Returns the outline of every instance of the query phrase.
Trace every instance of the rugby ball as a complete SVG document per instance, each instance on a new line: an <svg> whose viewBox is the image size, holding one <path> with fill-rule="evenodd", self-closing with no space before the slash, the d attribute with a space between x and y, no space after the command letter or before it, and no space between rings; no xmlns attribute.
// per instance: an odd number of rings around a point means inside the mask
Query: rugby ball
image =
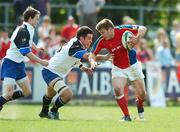
<svg viewBox="0 0 180 132"><path fill-rule="evenodd" d="M123 47L129 50L131 50L133 47L127 44L129 43L127 43L130 39L132 35L133 37L133 33L130 31L125 31L122 36L122 39L121 37Z"/></svg>

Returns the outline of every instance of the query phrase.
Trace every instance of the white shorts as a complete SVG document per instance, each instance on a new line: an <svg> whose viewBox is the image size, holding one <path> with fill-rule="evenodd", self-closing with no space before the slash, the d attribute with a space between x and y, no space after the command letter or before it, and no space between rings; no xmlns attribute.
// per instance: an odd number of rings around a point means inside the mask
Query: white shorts
<svg viewBox="0 0 180 132"><path fill-rule="evenodd" d="M127 78L131 81L137 80L139 79L143 79L144 77L144 73L143 75L141 64L140 62L136 62L136 63L125 69L122 69L115 66L113 66L112 71L112 77L118 77Z"/></svg>

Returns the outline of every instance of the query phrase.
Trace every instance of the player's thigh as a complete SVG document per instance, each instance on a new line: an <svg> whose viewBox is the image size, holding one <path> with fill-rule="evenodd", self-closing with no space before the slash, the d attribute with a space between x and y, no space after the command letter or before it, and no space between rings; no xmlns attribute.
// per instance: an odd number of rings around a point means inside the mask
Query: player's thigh
<svg viewBox="0 0 180 132"><path fill-rule="evenodd" d="M57 78L51 81L51 82L49 83L50 85L49 86L52 87L56 93L57 93L60 95L63 93L63 91L70 88L65 84L64 80L62 78ZM53 83L51 84L51 83ZM52 84L54 84L52 85Z"/></svg>
<svg viewBox="0 0 180 132"><path fill-rule="evenodd" d="M53 88L56 83L60 80L62 80L62 78L58 77L54 78L54 79L50 81L48 85L50 85L48 86Z"/></svg>
<svg viewBox="0 0 180 132"><path fill-rule="evenodd" d="M128 78L127 74L125 73L126 71L125 70L115 66L114 65L111 72L112 74L112 85L114 89L123 89L127 82L127 78Z"/></svg>
<svg viewBox="0 0 180 132"><path fill-rule="evenodd" d="M55 84L58 80L63 79L63 78L58 75L50 70L49 69L45 69L45 67L42 71L42 75L44 80L49 87L54 87Z"/></svg>
<svg viewBox="0 0 180 132"><path fill-rule="evenodd" d="M145 79L137 79L139 80L132 81L132 84L135 89L137 94L143 97L146 95L145 85L144 80Z"/></svg>
<svg viewBox="0 0 180 132"><path fill-rule="evenodd" d="M17 81L18 86L22 89L24 95L27 96L30 94L31 94L31 88L29 80L27 76L23 78L18 80Z"/></svg>
<svg viewBox="0 0 180 132"><path fill-rule="evenodd" d="M117 77L113 77L112 80L112 85L115 90L120 90L121 93L123 93L125 85L127 84L127 78L121 77L115 76Z"/></svg>

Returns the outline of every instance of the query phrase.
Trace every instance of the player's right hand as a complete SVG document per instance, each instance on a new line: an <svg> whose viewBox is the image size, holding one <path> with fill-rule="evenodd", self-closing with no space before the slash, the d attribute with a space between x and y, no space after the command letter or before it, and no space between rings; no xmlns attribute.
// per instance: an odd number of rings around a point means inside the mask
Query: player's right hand
<svg viewBox="0 0 180 132"><path fill-rule="evenodd" d="M47 60L42 60L41 65L44 66L48 66L48 64L49 64Z"/></svg>
<svg viewBox="0 0 180 132"><path fill-rule="evenodd" d="M88 68L83 66L81 69L81 70L85 72L89 75L92 75L93 74L92 69Z"/></svg>
<svg viewBox="0 0 180 132"><path fill-rule="evenodd" d="M97 65L98 65L97 62L93 61L91 61L90 64L90 69L93 70L94 70Z"/></svg>

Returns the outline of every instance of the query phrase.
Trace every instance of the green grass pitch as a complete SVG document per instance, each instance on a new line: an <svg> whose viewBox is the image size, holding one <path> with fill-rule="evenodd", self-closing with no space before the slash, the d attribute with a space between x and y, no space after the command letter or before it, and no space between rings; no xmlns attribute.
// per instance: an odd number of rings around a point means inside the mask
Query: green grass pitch
<svg viewBox="0 0 180 132"><path fill-rule="evenodd" d="M24 105L17 104L13 105L6 105L0 113L0 132L180 132L180 107L176 107L158 108L145 107L145 111L146 121L118 122L122 114L117 106L78 106L70 105L63 107L60 111L61 120L55 121L57 120L41 119L37 116L41 108L41 105ZM136 107L130 107L130 112L133 117L137 116Z"/></svg>

